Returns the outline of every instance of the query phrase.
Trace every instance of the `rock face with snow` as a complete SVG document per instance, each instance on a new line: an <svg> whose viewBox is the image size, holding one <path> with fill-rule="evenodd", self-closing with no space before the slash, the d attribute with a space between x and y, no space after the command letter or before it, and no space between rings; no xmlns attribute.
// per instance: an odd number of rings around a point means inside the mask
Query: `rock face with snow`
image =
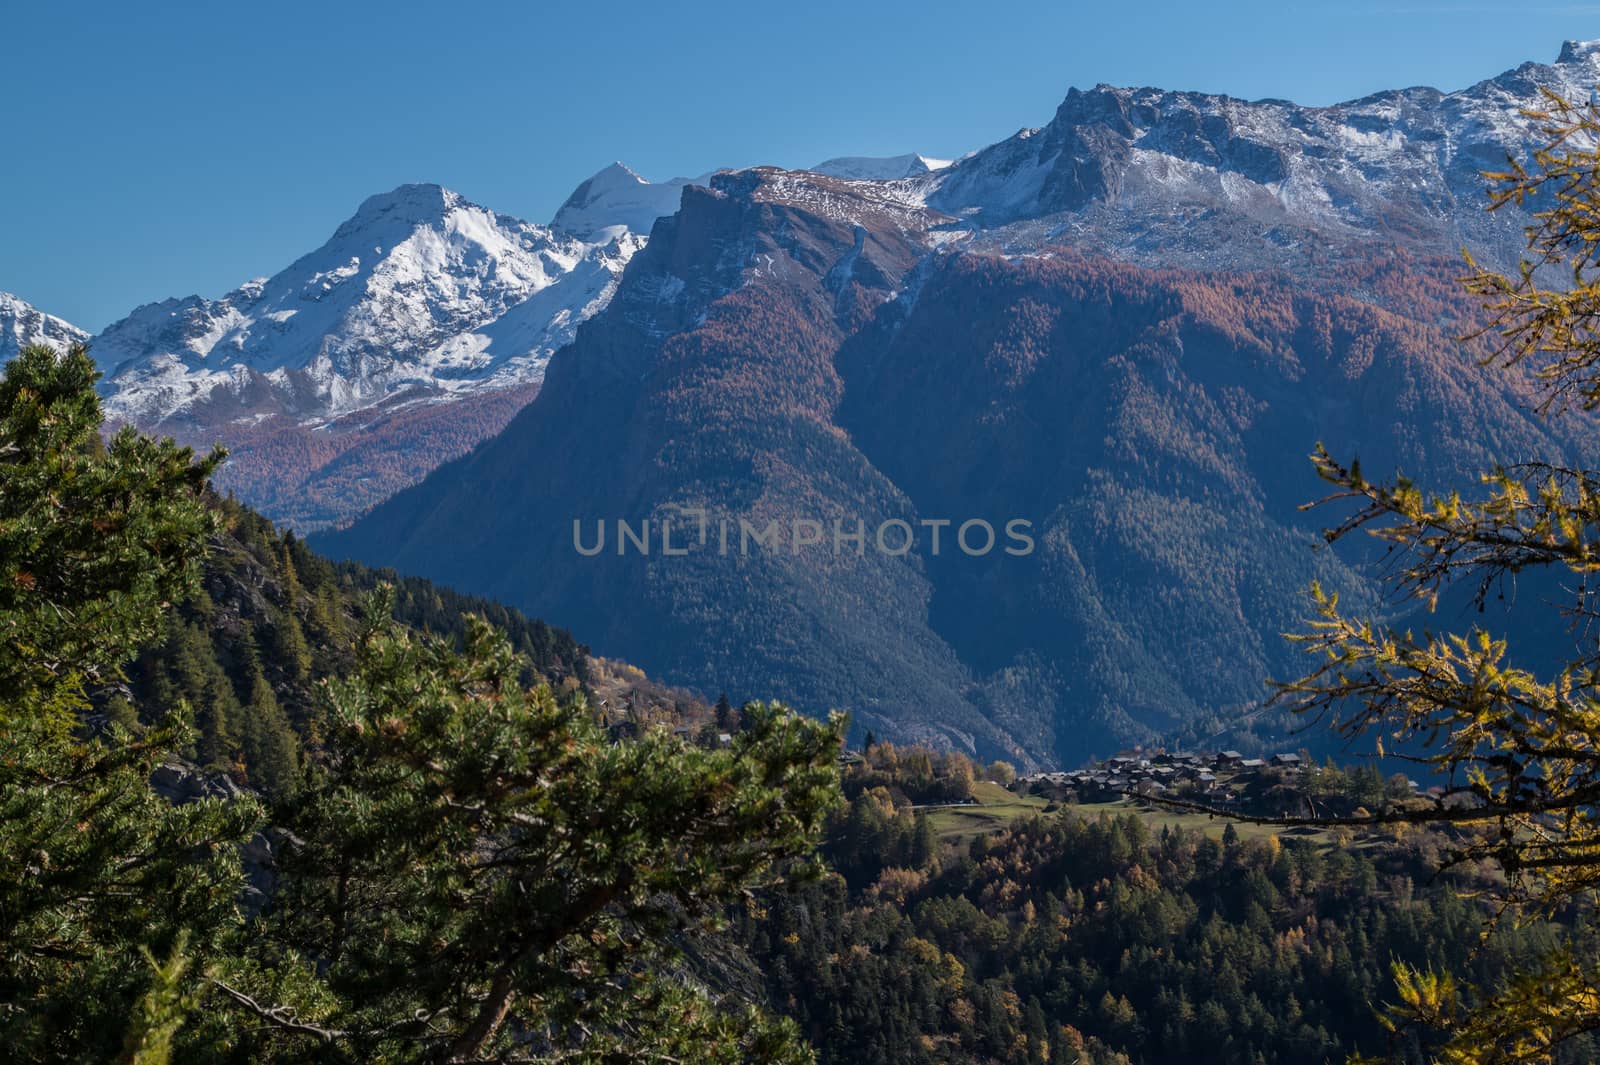
<svg viewBox="0 0 1600 1065"><path fill-rule="evenodd" d="M832 178L879 183L909 209L928 208L914 223L926 245L1026 253L1063 244L1144 264L1230 269L1272 267L1313 274L1334 258L1361 258L1374 244L1406 246L1430 255L1466 246L1500 266L1513 261L1526 217L1515 211L1486 214L1481 171L1528 150L1536 135L1521 110L1538 104L1543 88L1583 99L1600 76L1600 43L1569 42L1552 65L1530 63L1456 93L1413 87L1325 108L1147 88L1071 90L1048 125L1025 131L953 163L918 155L835 158L811 168ZM545 227L481 208L436 185L413 185L371 199L322 246L272 278L249 283L218 299L191 297L143 306L96 338L110 416L149 426L210 428L278 417L313 426L364 408L537 382L550 355L608 301L623 267L659 219L677 212L685 188L705 185L707 177L651 183L617 162L584 181Z"/></svg>
<svg viewBox="0 0 1600 1065"><path fill-rule="evenodd" d="M397 395L438 396L484 387L508 387L538 380L551 353L569 341L577 325L606 303L620 271L641 242L625 231L595 244L485 209L438 185L409 185L370 199L320 247L271 278L249 282L219 299L188 297L143 306L96 337L92 351L107 374L104 386L108 416L153 428L170 422L209 427L285 414L299 422L319 421L391 400Z"/></svg>
<svg viewBox="0 0 1600 1065"><path fill-rule="evenodd" d="M1533 123L1519 112L1542 105L1541 89L1586 101L1600 76L1600 42L1567 42L1554 65L1530 63L1455 93L1411 87L1328 107L1302 107L1279 99L1249 102L1212 94L1104 86L1069 92L1050 124L1018 133L939 172L909 182L929 205L962 218L962 226L987 232L1009 246L1065 241L1140 262L1230 268L1266 265L1305 270L1329 244L1348 249L1401 243L1430 252L1466 245L1502 264L1515 261L1525 218L1513 210L1488 216L1482 170L1503 168L1508 155L1525 156L1538 139Z"/></svg>
<svg viewBox="0 0 1600 1065"><path fill-rule="evenodd" d="M46 344L62 351L76 343L88 342L89 334L59 318L40 311L18 297L0 291L0 363L9 360L25 347L37 344Z"/></svg>
<svg viewBox="0 0 1600 1065"><path fill-rule="evenodd" d="M1527 152L1537 135L1522 110L1539 104L1542 89L1586 99L1600 75L1600 42L1568 42L1553 65L1531 63L1455 93L1412 87L1325 108L1147 88L1071 90L1048 125L1025 131L953 163L918 155L835 158L811 168L832 178L879 183L909 209L928 208L915 223L926 245L1027 252L1062 244L1147 264L1315 271L1331 256L1360 257L1374 244L1401 245L1432 254L1466 245L1500 266L1514 260L1526 217L1513 210L1487 215L1481 171ZM219 299L192 297L143 306L95 339L111 416L145 425L249 423L277 415L308 425L408 396L434 398L537 382L550 355L609 300L619 274L659 219L676 213L685 188L705 185L707 177L651 183L617 162L584 181L545 227L497 214L436 185L411 185L371 199L322 246L272 278L248 283Z"/></svg>

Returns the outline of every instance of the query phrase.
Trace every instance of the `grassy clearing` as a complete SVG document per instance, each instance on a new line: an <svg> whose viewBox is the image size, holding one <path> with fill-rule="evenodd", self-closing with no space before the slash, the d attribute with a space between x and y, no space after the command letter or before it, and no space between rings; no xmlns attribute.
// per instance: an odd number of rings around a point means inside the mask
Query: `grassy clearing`
<svg viewBox="0 0 1600 1065"><path fill-rule="evenodd" d="M1003 830L1020 817L1042 812L1048 801L1038 796L1019 796L991 782L977 782L972 789L976 804L929 808L926 815L942 839L960 840ZM1323 843L1332 842L1328 833L1310 829L1232 822L1224 817L1162 808L1124 798L1112 802L1069 804L1063 808L1086 818L1132 814L1141 818L1156 832L1164 825L1208 834L1220 838L1230 822L1242 840L1272 837L1311 839Z"/></svg>
<svg viewBox="0 0 1600 1065"><path fill-rule="evenodd" d="M1020 817L1041 812L1048 802L1038 796L1019 796L992 782L980 781L973 784L974 805L937 807L928 809L927 816L941 838L960 839L1001 830Z"/></svg>
<svg viewBox="0 0 1600 1065"><path fill-rule="evenodd" d="M1254 839L1275 836L1291 839L1296 838L1313 839L1326 842L1330 839L1326 832L1302 827L1287 827L1231 821L1224 816L1169 809L1125 799L1110 802L1074 804L1065 807L1085 817L1093 817L1103 814L1117 816L1131 813L1141 818L1156 832L1163 826L1203 832L1219 839L1230 822L1241 839Z"/></svg>

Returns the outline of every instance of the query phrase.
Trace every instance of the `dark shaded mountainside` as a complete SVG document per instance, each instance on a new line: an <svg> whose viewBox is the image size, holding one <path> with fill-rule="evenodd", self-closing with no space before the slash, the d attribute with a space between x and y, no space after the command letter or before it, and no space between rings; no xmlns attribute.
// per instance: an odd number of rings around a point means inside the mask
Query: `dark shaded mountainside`
<svg viewBox="0 0 1600 1065"><path fill-rule="evenodd" d="M1388 248L1318 278L1154 270L1052 247L1025 256L990 247L928 253L928 232L950 220L904 202L893 187L764 169L717 176L656 227L610 305L552 360L540 396L498 436L318 545L325 551L429 576L557 619L662 678L747 697L775 695L812 711L848 706L858 727L1032 761L1066 761L1201 722L1231 723L1261 699L1263 679L1298 667L1280 634L1296 625L1312 578L1369 602L1376 586L1343 556L1310 550L1319 520L1295 509L1318 491L1305 456L1319 439L1359 453L1369 473L1401 467L1424 483L1447 484L1493 462L1572 454L1581 442L1572 424L1538 422L1517 379L1485 375L1456 341L1474 310L1453 285L1460 265ZM1033 552L969 557L945 540L936 556L924 521L984 519L998 530L1014 517L1032 521ZM740 523L789 529L799 519L829 530L822 545L741 548ZM872 530L895 518L920 528L917 548L903 558L874 549ZM618 550L615 520L656 528L654 551ZM613 527L604 553L587 558L575 549L574 520L592 547L597 521ZM868 529L866 551L832 543L834 521ZM674 556L661 553L660 522L677 521ZM704 543L693 532L700 509L709 521ZM717 533L725 519L733 532L724 554Z"/></svg>

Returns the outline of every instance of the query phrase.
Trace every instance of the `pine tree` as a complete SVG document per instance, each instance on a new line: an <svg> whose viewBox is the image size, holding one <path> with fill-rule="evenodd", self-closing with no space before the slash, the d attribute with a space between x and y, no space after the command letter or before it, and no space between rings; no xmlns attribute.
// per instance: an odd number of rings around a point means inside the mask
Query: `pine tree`
<svg viewBox="0 0 1600 1065"><path fill-rule="evenodd" d="M199 1002L191 981L185 979L191 964L187 954L189 937L186 931L179 934L166 962L158 962L146 947L142 953L151 973L151 984L137 1002L118 1065L170 1065L174 1038Z"/></svg>
<svg viewBox="0 0 1600 1065"><path fill-rule="evenodd" d="M298 796L278 808L287 821L272 906L243 925L241 844L264 824L262 805L249 797L168 802L149 785L156 767L196 740L184 706L192 699L207 721L210 758L235 759L279 797L301 783L290 765L289 731L247 626L231 651L231 680L202 626L162 615L192 595L217 515L201 494L217 455L196 464L190 451L123 431L101 449L93 368L84 352L28 348L9 367L0 386L0 1040L11 1062L214 1060L247 1061L475 1061L511 1053L600 1062L644 1058L722 1063L810 1061L792 1026L683 979L678 948L713 927L750 890L800 872L840 794L836 758L843 727L752 703L732 748L700 751L658 731L636 743L611 744L579 697L561 703L545 684L525 685L526 661L483 620L457 621L459 639L420 635L392 621L393 600L376 602L359 645L355 673L325 688L329 749ZM116 679L123 662L164 631L171 655L150 680L175 703L162 720L87 736L85 680ZM242 539L257 548L274 542L269 525L247 517Z"/></svg>
<svg viewBox="0 0 1600 1065"><path fill-rule="evenodd" d="M149 776L168 751L189 741L187 721L178 712L136 737L123 728L87 737L75 726L87 705L85 682L112 680L141 644L160 633L166 606L192 592L214 516L200 496L218 454L196 463L190 451L125 430L101 447L93 365L80 347L63 356L45 347L29 347L13 360L0 383L0 1004L0 1041L10 1062L104 1061L116 1056L134 1006L151 979L140 950L169 957L186 936L197 959L214 955L236 920L235 897L242 884L235 844L259 823L260 808L248 800L224 804L209 799L173 807L149 788Z"/></svg>
<svg viewBox="0 0 1600 1065"><path fill-rule="evenodd" d="M248 782L272 799L281 800L291 797L298 789L300 778L297 740L290 722L281 708L264 673L252 628L246 625L236 645L241 677L239 686L241 747Z"/></svg>
<svg viewBox="0 0 1600 1065"><path fill-rule="evenodd" d="M291 680L302 684L309 680L312 663L311 651L296 612L290 607L285 607L274 617L271 629L271 645L273 660L283 667Z"/></svg>
<svg viewBox="0 0 1600 1065"><path fill-rule="evenodd" d="M502 634L475 622L461 651L442 638L414 635L388 621L392 602L374 603L356 675L328 688L333 759L298 802L290 826L300 844L283 854L272 920L260 929L263 952L282 961L270 973L243 965L221 985L237 1002L273 1003L251 1054L294 1060L316 1048L303 1029L272 1019L293 1016L332 1032L340 1053L361 1060L480 1060L505 1051L515 1033L544 1032L555 1050L598 1061L646 1050L716 1062L805 1060L791 1030L741 1009L732 1015L705 994L663 977L660 965L675 954L674 939L717 924L729 903L809 850L838 795L836 757L842 725L815 723L778 708L751 706L750 725L730 749L700 750L656 729L635 743L612 744L580 700L559 704L547 686L522 687L520 661Z"/></svg>

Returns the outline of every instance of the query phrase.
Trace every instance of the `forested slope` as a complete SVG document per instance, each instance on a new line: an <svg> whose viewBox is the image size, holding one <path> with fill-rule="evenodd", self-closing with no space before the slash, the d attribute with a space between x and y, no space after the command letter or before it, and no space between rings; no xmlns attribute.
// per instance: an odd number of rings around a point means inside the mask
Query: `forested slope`
<svg viewBox="0 0 1600 1065"><path fill-rule="evenodd" d="M208 543L200 593L167 612L162 638L144 650L127 669L127 682L97 692L97 704L115 718L153 723L182 702L192 708L198 735L190 755L203 768L225 770L240 784L283 798L297 789L306 750L319 747L324 730L315 689L321 681L349 673L367 599L382 583L394 588L394 618L406 625L459 641L467 632L468 614L481 616L503 631L528 664L530 675L571 691L589 681L588 652L571 634L490 601L463 595L427 581L347 563L333 564L308 549L303 540L229 499L211 497L224 529Z"/></svg>

